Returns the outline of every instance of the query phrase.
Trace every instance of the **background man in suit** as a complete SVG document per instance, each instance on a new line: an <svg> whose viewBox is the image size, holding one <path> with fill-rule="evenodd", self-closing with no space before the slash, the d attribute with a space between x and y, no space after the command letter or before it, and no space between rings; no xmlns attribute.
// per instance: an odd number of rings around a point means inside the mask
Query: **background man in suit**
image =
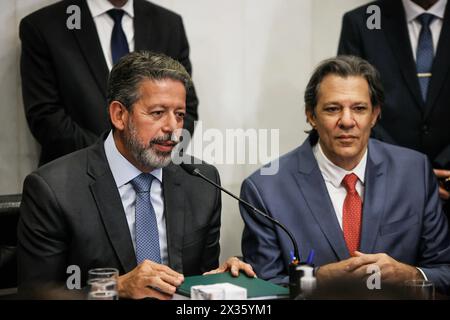
<svg viewBox="0 0 450 320"><path fill-rule="evenodd" d="M438 178L445 179L450 177L450 66L450 6L447 0L381 0L366 5L349 12L344 15L338 53L356 55L366 59L379 70L385 91L386 99L381 119L373 131L374 137L386 142L414 149L427 154ZM366 23L368 17L366 13L367 6L377 4L381 11L381 30L369 30ZM441 198L446 201L445 211L450 214L449 192L441 186L440 191Z"/></svg>
<svg viewBox="0 0 450 320"><path fill-rule="evenodd" d="M230 258L218 269L221 198L219 190L188 174L171 162L171 152L177 142L176 130L181 129L186 111L185 101L187 89L190 85L190 77L182 65L167 56L145 52L133 52L121 59L111 71L108 88L109 115L114 129L95 144L45 165L27 177L24 184L18 233L19 289L25 293L27 289L40 288L44 284L51 287L65 284L66 268L70 265L80 266L83 283L89 269L99 267L113 267L119 270L118 290L121 297L132 298L155 297L163 300L173 294L185 275L201 274L214 268L213 272L232 271L236 276L241 268L250 276L254 276L251 267L235 258ZM202 163L201 170L219 184L219 175L214 167Z"/></svg>
<svg viewBox="0 0 450 320"><path fill-rule="evenodd" d="M22 43L21 65L22 91L26 116L31 132L42 147L39 164L41 165L61 156L88 146L94 143L103 131L109 129L108 115L105 111L106 93L108 74L115 62L123 55L130 51L139 50L149 50L163 53L181 62L190 74L191 64L189 58L189 47L182 21L180 16L145 0L68 0L59 2L39 10L24 18L20 24L20 36ZM187 95L187 112L185 120L185 127L192 134L194 130L194 121L198 119L197 111L198 101L194 89ZM77 5L81 10L81 29L68 29L66 22L70 15L65 12L70 5Z"/></svg>
<svg viewBox="0 0 450 320"><path fill-rule="evenodd" d="M401 283L405 280L427 278L443 291L448 291L450 287L450 236L446 219L442 212L437 183L426 156L415 151L369 139L371 129L376 123L383 99L383 92L377 71L363 59L350 56L343 56L324 61L318 66L311 78L305 92L306 116L313 129L309 138L299 147L279 159L279 172L272 176L263 176L259 170L243 182L241 196L290 228L302 250L301 262L305 261L308 250L315 249L315 264L322 267L316 272L318 280L324 282L335 279L355 279L367 277L367 265L374 264L380 268L382 283ZM245 225L242 242L242 249L246 263L250 263L261 278L279 282L286 282L292 244L282 230L263 225L241 207L241 212Z"/></svg>

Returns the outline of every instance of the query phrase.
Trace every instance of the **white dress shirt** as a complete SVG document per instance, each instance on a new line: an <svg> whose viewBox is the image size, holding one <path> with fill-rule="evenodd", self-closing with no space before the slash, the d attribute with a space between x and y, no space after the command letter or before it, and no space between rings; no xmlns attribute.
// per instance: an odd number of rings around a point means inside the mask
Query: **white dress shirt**
<svg viewBox="0 0 450 320"><path fill-rule="evenodd" d="M114 24L114 20L106 12L115 8L108 0L87 0L87 4L94 20L101 45L108 68L111 70L113 65L111 49L111 37ZM133 25L134 13L133 0L128 0L124 6L116 9L121 9L125 11L122 20L122 27L128 42L128 45L130 52L134 51L135 44L134 33L134 23Z"/></svg>
<svg viewBox="0 0 450 320"><path fill-rule="evenodd" d="M443 23L444 16L445 10L447 4L447 0L440 0L427 10L424 9L410 0L402 0L405 11L406 18L409 35L410 40L412 48L414 60L416 60L416 54L419 38L420 32L422 27L420 21L416 18L420 15L424 13L429 13L434 15L435 17L430 24L430 29L432 34L434 54L436 54L439 39Z"/></svg>
<svg viewBox="0 0 450 320"><path fill-rule="evenodd" d="M142 172L130 163L118 150L115 144L112 132L110 132L104 143L106 157L120 195L128 224L134 248L136 251L135 230L135 213L136 193L131 183L133 179L142 173ZM164 201L162 187L162 169L156 169L150 173L157 179L154 179L151 186L150 195L152 205L155 211L158 228L161 260L162 264L168 264L166 225L164 210Z"/></svg>
<svg viewBox="0 0 450 320"><path fill-rule="evenodd" d="M363 157L357 166L352 171L348 171L339 167L330 161L325 155L319 143L317 143L313 148L313 152L323 177L332 203L340 226L342 230L343 205L347 192L345 188L342 184L342 181L346 175L353 173L359 178L356 184L356 189L362 202L364 198L364 188L365 172L367 160L367 148Z"/></svg>

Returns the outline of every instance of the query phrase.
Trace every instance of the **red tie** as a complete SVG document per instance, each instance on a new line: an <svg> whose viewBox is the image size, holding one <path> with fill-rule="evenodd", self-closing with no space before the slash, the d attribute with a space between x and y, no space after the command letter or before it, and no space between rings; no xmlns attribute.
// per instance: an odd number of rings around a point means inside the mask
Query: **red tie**
<svg viewBox="0 0 450 320"><path fill-rule="evenodd" d="M361 228L362 204L361 198L355 188L358 178L354 173L346 175L342 181L342 185L346 188L347 192L343 207L343 227L344 237L351 256L353 252L359 249Z"/></svg>

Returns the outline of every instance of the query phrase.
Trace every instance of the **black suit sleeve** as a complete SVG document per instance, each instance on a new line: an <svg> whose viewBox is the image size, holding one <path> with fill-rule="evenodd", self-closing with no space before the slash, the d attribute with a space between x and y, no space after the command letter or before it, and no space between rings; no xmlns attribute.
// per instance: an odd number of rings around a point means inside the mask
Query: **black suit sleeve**
<svg viewBox="0 0 450 320"><path fill-rule="evenodd" d="M22 200L20 210L20 217L18 227L18 275L19 289L20 293L28 293L28 289L38 288L45 284L46 287L55 285L60 286L66 282L60 276L66 274L67 262L67 254L68 250L67 245L70 232L63 221L60 208L55 195L53 191L46 182L40 175L33 173L27 177L24 183Z"/></svg>
<svg viewBox="0 0 450 320"><path fill-rule="evenodd" d="M183 65L192 77L192 66L189 57L190 49L184 26L183 22L181 17L177 17L179 18L177 30L179 31L177 33L178 39L174 40L180 43L180 50L177 55L176 59ZM194 130L195 124L194 122L198 120L198 105L199 103L194 85L190 89L187 93L186 110L186 116L184 120L184 128L188 130L192 137Z"/></svg>
<svg viewBox="0 0 450 320"><path fill-rule="evenodd" d="M22 51L21 55L20 68L22 83L22 91L25 113L32 134L43 147L51 147L52 150L45 150L51 153L58 153L51 156L53 158L66 154L89 145L95 142L97 138L95 134L79 126L67 113L59 92L57 74L52 59L51 53L41 32L33 22L28 19L21 20L19 33L22 44Z"/></svg>

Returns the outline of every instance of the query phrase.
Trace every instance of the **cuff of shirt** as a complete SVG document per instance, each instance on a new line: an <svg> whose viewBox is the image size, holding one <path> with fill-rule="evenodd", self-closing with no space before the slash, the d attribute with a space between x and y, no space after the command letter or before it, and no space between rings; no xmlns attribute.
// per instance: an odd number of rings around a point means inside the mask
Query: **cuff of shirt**
<svg viewBox="0 0 450 320"><path fill-rule="evenodd" d="M418 269L419 271L422 275L425 281L426 279L428 282L428 279L426 275L422 270L421 268L416 267L417 271Z"/></svg>

